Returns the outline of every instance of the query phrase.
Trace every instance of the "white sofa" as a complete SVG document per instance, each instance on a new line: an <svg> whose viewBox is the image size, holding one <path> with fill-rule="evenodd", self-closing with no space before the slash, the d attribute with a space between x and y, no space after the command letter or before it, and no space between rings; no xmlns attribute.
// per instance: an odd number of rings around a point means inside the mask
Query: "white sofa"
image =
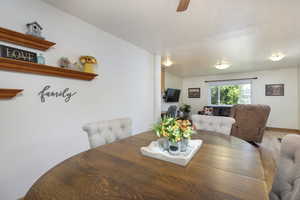
<svg viewBox="0 0 300 200"><path fill-rule="evenodd" d="M83 126L83 130L88 134L89 144L90 142L90 147L93 148L106 144L111 143L117 140L125 138L130 136L132 132L132 123L131 119L127 118L122 118L124 119L118 119L101 121L87 124Z"/></svg>
<svg viewBox="0 0 300 200"><path fill-rule="evenodd" d="M227 135L230 135L232 126L235 122L235 119L234 119L230 117L212 116L202 115L193 115L192 118L193 124L197 130L203 130L212 131L220 133Z"/></svg>

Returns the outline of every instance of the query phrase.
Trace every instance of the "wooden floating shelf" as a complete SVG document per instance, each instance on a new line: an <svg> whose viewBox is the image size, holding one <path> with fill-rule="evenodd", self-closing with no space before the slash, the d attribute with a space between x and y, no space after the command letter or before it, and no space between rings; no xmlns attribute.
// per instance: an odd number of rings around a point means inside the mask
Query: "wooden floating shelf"
<svg viewBox="0 0 300 200"><path fill-rule="evenodd" d="M33 63L22 61L4 58L0 58L0 70L12 71L37 74L52 76L54 76L83 80L92 80L98 75L96 74L83 72L72 70L44 65Z"/></svg>
<svg viewBox="0 0 300 200"><path fill-rule="evenodd" d="M46 40L40 39L40 38L25 34L14 31L4 28L0 27L0 40L3 41L31 48L40 50L45 51L51 47L55 45L55 43Z"/></svg>
<svg viewBox="0 0 300 200"><path fill-rule="evenodd" d="M0 87L0 99L9 99L14 97L19 93L23 91L22 89L1 89Z"/></svg>

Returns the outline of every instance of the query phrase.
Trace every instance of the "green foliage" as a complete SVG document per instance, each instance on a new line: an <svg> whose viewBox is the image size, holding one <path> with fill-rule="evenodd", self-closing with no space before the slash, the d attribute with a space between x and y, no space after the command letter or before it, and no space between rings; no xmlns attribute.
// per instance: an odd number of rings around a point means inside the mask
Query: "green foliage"
<svg viewBox="0 0 300 200"><path fill-rule="evenodd" d="M179 109L181 112L190 113L191 111L191 106L187 104L183 104Z"/></svg>
<svg viewBox="0 0 300 200"><path fill-rule="evenodd" d="M235 85L233 86L224 86L220 87L220 100L222 105L231 105L238 104L238 102L240 94L240 87L239 85Z"/></svg>
<svg viewBox="0 0 300 200"><path fill-rule="evenodd" d="M238 104L241 89L239 85L228 85L226 86L219 86L221 87L216 86L211 88L211 104L216 105L220 104L221 105L231 105ZM220 90L220 103L218 103L218 90Z"/></svg>
<svg viewBox="0 0 300 200"><path fill-rule="evenodd" d="M174 142L178 142L185 138L190 138L193 133L193 129L190 122L187 120L178 120L174 118L166 117L165 119L164 117L161 121L154 125L153 129L158 137L164 137L168 139L169 141Z"/></svg>
<svg viewBox="0 0 300 200"><path fill-rule="evenodd" d="M214 105L218 105L218 87L216 86L212 87L211 88L211 104Z"/></svg>

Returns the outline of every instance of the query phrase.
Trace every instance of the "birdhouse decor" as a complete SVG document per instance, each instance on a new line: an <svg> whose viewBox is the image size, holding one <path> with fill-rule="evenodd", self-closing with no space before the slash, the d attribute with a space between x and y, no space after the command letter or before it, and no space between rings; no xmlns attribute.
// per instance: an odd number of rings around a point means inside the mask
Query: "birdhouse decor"
<svg viewBox="0 0 300 200"><path fill-rule="evenodd" d="M42 36L42 32L43 28L36 22L34 22L26 24L27 28L27 34L36 37L43 39L45 39Z"/></svg>
<svg viewBox="0 0 300 200"><path fill-rule="evenodd" d="M79 60L80 60L80 62L83 66L83 71L89 73L94 73L94 65L98 64L97 63L97 62L96 58L95 58L91 56L81 56Z"/></svg>

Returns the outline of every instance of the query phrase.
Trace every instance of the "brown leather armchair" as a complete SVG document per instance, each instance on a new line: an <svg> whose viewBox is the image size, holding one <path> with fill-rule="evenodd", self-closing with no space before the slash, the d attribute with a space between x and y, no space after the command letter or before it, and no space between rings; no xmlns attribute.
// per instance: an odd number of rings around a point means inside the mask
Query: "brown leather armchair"
<svg viewBox="0 0 300 200"><path fill-rule="evenodd" d="M240 104L238 105L234 105L231 110L231 117L233 117L236 121L236 123L232 126L231 135L242 139L251 142L256 142L261 143L262 141L267 122L270 112L270 106L266 105L256 105L250 104L248 105Z"/></svg>

